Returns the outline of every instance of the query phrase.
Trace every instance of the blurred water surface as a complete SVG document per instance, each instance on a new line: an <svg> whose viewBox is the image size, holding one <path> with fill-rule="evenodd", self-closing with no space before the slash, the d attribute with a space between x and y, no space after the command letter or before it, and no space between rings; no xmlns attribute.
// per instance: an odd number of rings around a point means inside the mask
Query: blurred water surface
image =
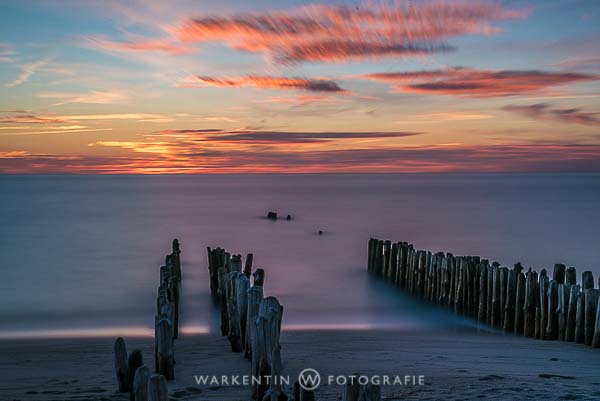
<svg viewBox="0 0 600 401"><path fill-rule="evenodd" d="M169 250L171 238L179 237L183 253L183 324L188 332L211 330L217 317L209 303L205 246L221 246L238 253L254 252L255 266L266 268L266 295L276 295L285 306L284 319L289 329L324 328L418 327L441 322L439 313L424 311L387 285L369 277L366 272L367 241L370 236L409 241L419 248L477 255L511 266L517 261L537 269L561 262L577 267L578 275L587 268L600 275L600 174L494 174L322 175L83 176L0 176L0 249L2 256L0 287L0 333L5 337L38 333L41 337L68 332L80 335L126 331L151 333L159 268ZM268 221L264 217L269 210L294 216L292 221Z"/></svg>

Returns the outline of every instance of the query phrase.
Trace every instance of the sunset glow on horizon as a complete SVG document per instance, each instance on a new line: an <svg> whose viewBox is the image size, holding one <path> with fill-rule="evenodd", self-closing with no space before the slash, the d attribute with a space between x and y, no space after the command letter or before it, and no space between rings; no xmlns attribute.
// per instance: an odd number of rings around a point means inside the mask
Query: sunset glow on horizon
<svg viewBox="0 0 600 401"><path fill-rule="evenodd" d="M600 2L580 0L516 1L321 1L172 1L26 1L3 1L0 17L0 173L164 174L169 173L473 172L600 172Z"/></svg>

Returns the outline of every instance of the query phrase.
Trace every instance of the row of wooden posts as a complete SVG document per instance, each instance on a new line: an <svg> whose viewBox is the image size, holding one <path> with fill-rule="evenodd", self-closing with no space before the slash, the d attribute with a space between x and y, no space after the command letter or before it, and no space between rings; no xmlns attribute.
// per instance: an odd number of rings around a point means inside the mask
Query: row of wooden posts
<svg viewBox="0 0 600 401"><path fill-rule="evenodd" d="M314 391L307 391L296 381L289 396L279 380L282 370L280 337L283 311L283 307L274 296L264 297L265 270L258 268L253 272L253 253L248 254L242 267L242 255L232 254L221 248L212 249L208 247L208 266L210 281L211 296L220 309L221 323L221 335L227 337L230 343L232 352L243 353L245 357L251 360L251 376L260 380L258 385L252 380L251 394L253 399L259 401L315 401ZM342 401L381 401L381 392L379 386L363 385L356 383L348 383L342 395ZM265 380L268 376L272 380Z"/></svg>
<svg viewBox="0 0 600 401"><path fill-rule="evenodd" d="M510 269L476 256L455 256L450 253L424 251L415 249L413 245L406 242L393 243L389 241L370 238L368 245L368 270L410 294L428 303L438 305L494 328L533 338L574 342L588 345L596 348L600 348L600 290L595 288L592 271L583 272L581 282L577 284L576 268L555 264L551 279L544 268L539 273L530 268L525 273L521 264L517 263Z"/></svg>
<svg viewBox="0 0 600 401"><path fill-rule="evenodd" d="M212 249L208 247L208 265L211 295L214 302L219 305L221 317L221 334L228 337L232 352L243 353L246 358L251 360L251 374L253 378L260 378L260 383L252 382L251 393L254 400L280 401L287 398L279 380L268 380L269 377L280 377L282 368L280 337L283 312L283 307L275 296L264 297L265 271L259 268L252 272L253 253L247 254L243 268L241 254L234 255L221 248Z"/></svg>
<svg viewBox="0 0 600 401"><path fill-rule="evenodd" d="M174 341L178 336L179 314L179 290L181 279L180 247L178 239L174 239L172 243L172 252L166 256L165 265L160 268L160 283L158 289L155 320L154 374L150 375L150 368L144 364L141 350L134 350L128 355L125 342L122 337L117 338L114 345L115 361L115 369L119 392L129 392L131 401L168 401L169 397L166 381L174 379Z"/></svg>

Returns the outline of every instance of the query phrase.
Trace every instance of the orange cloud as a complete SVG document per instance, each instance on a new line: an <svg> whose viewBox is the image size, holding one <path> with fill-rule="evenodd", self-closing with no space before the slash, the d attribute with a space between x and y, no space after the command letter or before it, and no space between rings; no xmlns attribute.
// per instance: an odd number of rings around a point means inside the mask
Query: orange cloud
<svg viewBox="0 0 600 401"><path fill-rule="evenodd" d="M331 80L323 79L293 78L265 76L256 76L250 75L243 77L234 77L218 78L206 76L198 76L194 77L196 83L207 86L222 87L233 87L250 86L263 89L284 89L303 90L315 92L328 92L347 93L337 83Z"/></svg>
<svg viewBox="0 0 600 401"><path fill-rule="evenodd" d="M536 94L550 87L591 80L599 79L597 75L563 72L551 72L535 70L481 70L462 68L455 69L391 73L380 73L360 75L361 78L391 83L398 92L445 95L452 95L476 98L510 96L530 94Z"/></svg>
<svg viewBox="0 0 600 401"><path fill-rule="evenodd" d="M251 52L265 52L278 62L288 63L311 61L328 62L422 54L453 50L443 41L451 37L463 34L491 34L499 31L492 22L524 18L528 12L508 9L490 2L444 1L413 2L409 1L377 2L365 2L354 7L342 6L314 5L287 11L243 14L232 16L210 16L187 19L178 26L170 29L172 36L183 42L200 42L217 41L235 49Z"/></svg>
<svg viewBox="0 0 600 401"><path fill-rule="evenodd" d="M502 109L509 111L525 115L531 118L545 120L558 121L563 122L580 124L594 126L600 126L600 119L597 117L600 113L593 113L585 112L577 108L565 109L554 109L548 104L539 103L537 104L523 106L517 105L507 105Z"/></svg>
<svg viewBox="0 0 600 401"><path fill-rule="evenodd" d="M600 145L535 144L493 146L487 145L457 145L449 146L439 145L383 148L360 148L340 150L305 150L301 148L287 146L276 149L264 149L260 152L250 149L240 149L233 152L227 149L211 149L202 144L187 143L155 144L148 142L108 142L103 145L120 147L132 153L124 156L97 156L38 154L21 151L0 152L0 173L85 173L108 174L131 173L149 174L166 173L220 173L277 172L293 173L322 172L569 172L600 172Z"/></svg>

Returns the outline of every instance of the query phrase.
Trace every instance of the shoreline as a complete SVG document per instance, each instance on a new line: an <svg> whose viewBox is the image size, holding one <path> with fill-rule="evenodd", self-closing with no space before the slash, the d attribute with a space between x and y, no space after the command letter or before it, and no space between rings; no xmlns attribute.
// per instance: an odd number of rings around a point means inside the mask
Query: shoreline
<svg viewBox="0 0 600 401"><path fill-rule="evenodd" d="M600 398L600 359L597 350L578 344L530 339L509 335L458 329L407 331L385 330L349 330L283 331L281 335L283 374L291 376L292 384L300 371L306 368L316 369L325 378L331 375L425 375L425 386L382 386L382 394L386 400L415 399L461 400L468 399L586 399ZM114 338L0 340L0 352L4 357L0 362L0 395L7 400L93 400L128 400L128 394L118 393L114 374L112 349ZM243 386L196 385L194 375L250 375L250 363L240 354L232 353L226 337L215 334L184 335L177 341L175 380L168 383L171 400L250 400L250 390ZM147 365L152 365L152 338L126 337L128 349L139 348ZM315 392L317 400L336 400L341 393L342 386L321 385Z"/></svg>

